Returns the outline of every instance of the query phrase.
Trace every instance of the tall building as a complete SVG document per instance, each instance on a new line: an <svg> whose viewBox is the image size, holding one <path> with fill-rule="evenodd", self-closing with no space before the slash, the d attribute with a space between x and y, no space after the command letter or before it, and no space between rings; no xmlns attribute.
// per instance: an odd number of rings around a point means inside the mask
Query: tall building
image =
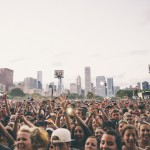
<svg viewBox="0 0 150 150"><path fill-rule="evenodd" d="M114 86L114 93L115 97L117 93L120 89L120 86Z"/></svg>
<svg viewBox="0 0 150 150"><path fill-rule="evenodd" d="M107 78L107 97L111 98L112 97L114 96L114 91L113 78Z"/></svg>
<svg viewBox="0 0 150 150"><path fill-rule="evenodd" d="M24 92L27 93L28 93L30 89L36 89L37 87L37 79L35 79L31 77L28 77L24 79Z"/></svg>
<svg viewBox="0 0 150 150"><path fill-rule="evenodd" d="M78 74L77 81L77 94L80 96L82 93L81 80L81 78Z"/></svg>
<svg viewBox="0 0 150 150"><path fill-rule="evenodd" d="M96 88L95 88L93 83L91 83L91 91L95 96L96 90Z"/></svg>
<svg viewBox="0 0 150 150"><path fill-rule="evenodd" d="M144 90L148 90L149 88L149 83L147 81L143 81L145 82L142 82L142 89Z"/></svg>
<svg viewBox="0 0 150 150"><path fill-rule="evenodd" d="M97 96L101 96L106 97L106 91L105 78L104 76L97 76L96 79L96 94Z"/></svg>
<svg viewBox="0 0 150 150"><path fill-rule="evenodd" d="M37 71L37 89L42 89L42 71Z"/></svg>
<svg viewBox="0 0 150 150"><path fill-rule="evenodd" d="M85 67L85 96L86 96L88 92L91 92L91 71L90 67Z"/></svg>
<svg viewBox="0 0 150 150"><path fill-rule="evenodd" d="M7 92L9 88L9 87L13 85L13 70L6 68L0 68L0 83L4 85L5 85L6 89Z"/></svg>
<svg viewBox="0 0 150 150"><path fill-rule="evenodd" d="M141 83L139 81L137 84L137 87L140 91L141 87Z"/></svg>
<svg viewBox="0 0 150 150"><path fill-rule="evenodd" d="M74 93L77 94L77 85L74 83L70 83L70 93Z"/></svg>

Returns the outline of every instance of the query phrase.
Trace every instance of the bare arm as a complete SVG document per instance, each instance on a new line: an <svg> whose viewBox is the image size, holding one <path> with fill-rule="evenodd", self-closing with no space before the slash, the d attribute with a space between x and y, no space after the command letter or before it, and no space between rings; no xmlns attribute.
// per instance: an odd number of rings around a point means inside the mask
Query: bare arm
<svg viewBox="0 0 150 150"><path fill-rule="evenodd" d="M21 115L20 118L22 118L24 122L24 123L30 127L34 127L34 124L33 124L29 121L27 119L24 115Z"/></svg>
<svg viewBox="0 0 150 150"><path fill-rule="evenodd" d="M12 136L10 135L1 122L0 123L0 129L8 139L11 143L14 143L14 140Z"/></svg>
<svg viewBox="0 0 150 150"><path fill-rule="evenodd" d="M5 105L8 116L11 116L10 110L8 105L7 96L6 94L3 96L5 101Z"/></svg>
<svg viewBox="0 0 150 150"><path fill-rule="evenodd" d="M66 121L67 129L71 131L71 125L70 118L67 112L67 109L68 101L65 96L60 96L60 100L62 101L62 105L61 103L63 110L65 121Z"/></svg>

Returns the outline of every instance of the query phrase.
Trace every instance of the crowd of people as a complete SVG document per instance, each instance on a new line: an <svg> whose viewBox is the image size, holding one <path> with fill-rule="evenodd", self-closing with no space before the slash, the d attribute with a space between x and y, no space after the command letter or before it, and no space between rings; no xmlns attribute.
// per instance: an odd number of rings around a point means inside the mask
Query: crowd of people
<svg viewBox="0 0 150 150"><path fill-rule="evenodd" d="M28 100L23 100L17 101L13 100L9 101L6 95L4 95L1 100L0 107L0 150L143 150L150 150L150 100L133 100L127 99L113 100L109 99L97 100L80 100L76 101L70 100L64 95L62 95L51 100L44 100L40 101L32 98Z"/></svg>

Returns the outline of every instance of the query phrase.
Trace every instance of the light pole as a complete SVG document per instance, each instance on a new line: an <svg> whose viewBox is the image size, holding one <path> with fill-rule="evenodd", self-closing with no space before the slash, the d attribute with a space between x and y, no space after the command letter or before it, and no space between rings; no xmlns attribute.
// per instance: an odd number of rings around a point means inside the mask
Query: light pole
<svg viewBox="0 0 150 150"><path fill-rule="evenodd" d="M57 78L58 78L58 95L59 97L62 93L62 78L64 78L64 71L62 70L55 70L54 73L54 77Z"/></svg>
<svg viewBox="0 0 150 150"><path fill-rule="evenodd" d="M106 97L107 99L107 85L106 80L104 84L105 86Z"/></svg>

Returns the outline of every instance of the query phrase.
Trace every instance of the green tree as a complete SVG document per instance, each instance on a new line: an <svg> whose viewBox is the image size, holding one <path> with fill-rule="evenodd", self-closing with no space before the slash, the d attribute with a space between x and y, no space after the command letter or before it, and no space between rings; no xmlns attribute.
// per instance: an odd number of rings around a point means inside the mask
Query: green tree
<svg viewBox="0 0 150 150"><path fill-rule="evenodd" d="M88 92L87 95L87 99L93 99L95 97L93 93L92 92Z"/></svg>
<svg viewBox="0 0 150 150"><path fill-rule="evenodd" d="M77 99L78 98L78 94L74 93L70 93L67 95L69 99Z"/></svg>
<svg viewBox="0 0 150 150"><path fill-rule="evenodd" d="M21 97L25 96L25 93L19 88L15 88L11 90L9 94L11 96L15 97L16 96L20 96Z"/></svg>
<svg viewBox="0 0 150 150"><path fill-rule="evenodd" d="M132 98L133 94L133 90L119 90L116 95L118 97L123 98L125 96L129 96L127 97Z"/></svg>
<svg viewBox="0 0 150 150"><path fill-rule="evenodd" d="M95 99L98 100L102 100L105 99L101 96L97 96L96 94Z"/></svg>

